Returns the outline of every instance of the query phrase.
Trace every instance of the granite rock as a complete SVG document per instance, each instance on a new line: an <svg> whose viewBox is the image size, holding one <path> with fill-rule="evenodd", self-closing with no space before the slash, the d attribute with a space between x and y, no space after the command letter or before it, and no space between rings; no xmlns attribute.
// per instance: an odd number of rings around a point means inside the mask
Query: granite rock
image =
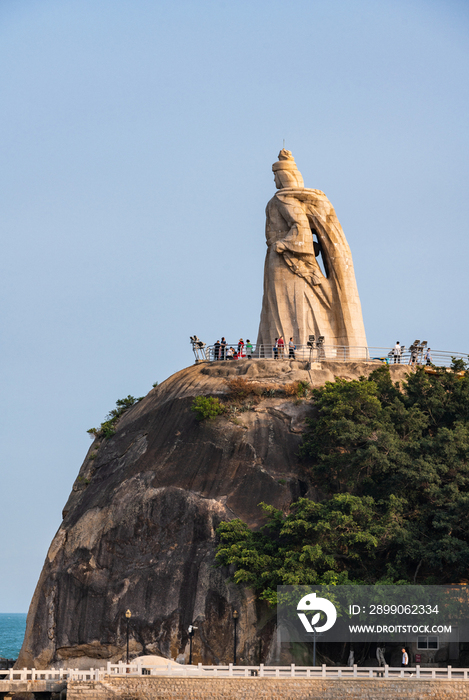
<svg viewBox="0 0 469 700"><path fill-rule="evenodd" d="M194 662L226 663L232 660L234 608L240 612L238 628L238 658L245 662L268 661L274 647L275 621L268 609L256 602L252 591L228 583L229 570L214 567L216 529L220 521L240 517L252 526L261 525L261 500L284 510L301 495L315 496L306 470L296 457L306 416L314 414L314 405L283 396L263 397L249 410L198 423L190 407L195 395L218 395L229 402L227 380L240 376L253 382L270 383L278 387L301 379L316 387L337 376L351 379L368 374L376 364L323 362L318 369L309 369L308 363L296 361L245 360L195 364L173 375L123 415L112 438L95 440L86 457L63 512L64 518L50 546L29 611L25 639L16 667L98 667L126 657L126 609L132 612L129 628L131 657L152 653L173 658L188 658L188 626L194 621L198 628L193 642ZM405 377L406 367L390 367L396 379Z"/></svg>

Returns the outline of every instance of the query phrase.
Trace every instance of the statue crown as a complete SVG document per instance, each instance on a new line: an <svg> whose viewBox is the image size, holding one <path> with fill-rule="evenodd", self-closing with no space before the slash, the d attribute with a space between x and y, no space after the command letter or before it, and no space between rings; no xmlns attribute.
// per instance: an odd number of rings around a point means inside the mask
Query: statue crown
<svg viewBox="0 0 469 700"><path fill-rule="evenodd" d="M275 163L273 164L272 169L275 172L279 170L284 170L297 171L297 166L290 150L282 149L279 153L278 158L280 159Z"/></svg>
<svg viewBox="0 0 469 700"><path fill-rule="evenodd" d="M279 152L278 158L280 161L285 160L287 160L294 161L294 157L292 155L291 151L288 150L284 148Z"/></svg>

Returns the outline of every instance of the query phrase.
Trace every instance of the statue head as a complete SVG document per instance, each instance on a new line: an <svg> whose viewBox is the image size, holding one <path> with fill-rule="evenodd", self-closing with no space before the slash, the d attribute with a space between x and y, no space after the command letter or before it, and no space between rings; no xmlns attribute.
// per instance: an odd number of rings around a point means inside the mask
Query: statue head
<svg viewBox="0 0 469 700"><path fill-rule="evenodd" d="M304 182L300 172L299 172L292 154L289 150L282 149L279 154L279 160L273 164L272 168L277 189L280 189L288 187L295 187L304 188Z"/></svg>

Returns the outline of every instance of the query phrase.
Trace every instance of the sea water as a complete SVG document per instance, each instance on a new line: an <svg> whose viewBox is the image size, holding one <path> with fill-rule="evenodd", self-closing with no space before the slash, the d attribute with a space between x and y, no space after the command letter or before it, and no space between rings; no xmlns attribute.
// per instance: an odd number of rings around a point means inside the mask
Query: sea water
<svg viewBox="0 0 469 700"><path fill-rule="evenodd" d="M26 623L26 613L0 613L0 657L15 659L17 658L24 638Z"/></svg>

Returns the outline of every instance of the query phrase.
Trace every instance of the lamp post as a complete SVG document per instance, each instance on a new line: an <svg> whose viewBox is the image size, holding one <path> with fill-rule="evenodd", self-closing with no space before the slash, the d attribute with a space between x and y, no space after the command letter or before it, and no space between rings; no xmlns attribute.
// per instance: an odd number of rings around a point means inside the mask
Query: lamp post
<svg viewBox="0 0 469 700"><path fill-rule="evenodd" d="M314 636L313 639L313 667L317 666L316 665L316 629L314 626L313 631Z"/></svg>
<svg viewBox="0 0 469 700"><path fill-rule="evenodd" d="M239 614L235 609L232 614L234 626L234 649L233 660L233 664L236 665L237 647L237 626L239 615Z"/></svg>
<svg viewBox="0 0 469 700"><path fill-rule="evenodd" d="M131 616L131 612L128 608L125 614L126 620L126 663L129 664L129 625Z"/></svg>
<svg viewBox="0 0 469 700"><path fill-rule="evenodd" d="M193 664L192 663L192 642L195 631L198 628L190 624L188 629L190 648L189 661L189 665Z"/></svg>

